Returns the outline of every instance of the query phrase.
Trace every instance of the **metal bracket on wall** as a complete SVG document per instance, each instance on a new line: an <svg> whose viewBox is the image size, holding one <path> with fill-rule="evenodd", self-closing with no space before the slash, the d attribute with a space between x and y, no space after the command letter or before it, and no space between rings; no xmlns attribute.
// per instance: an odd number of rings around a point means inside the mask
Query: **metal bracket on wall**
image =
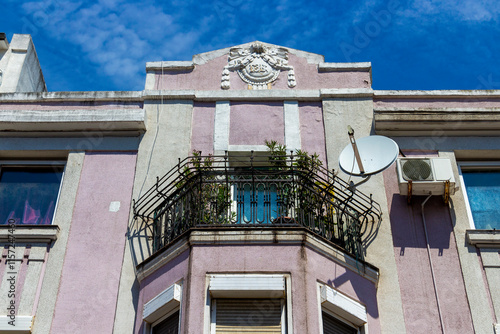
<svg viewBox="0 0 500 334"><path fill-rule="evenodd" d="M408 189L407 202L409 204L411 203L412 193L412 180L409 180L407 184L408 185Z"/></svg>

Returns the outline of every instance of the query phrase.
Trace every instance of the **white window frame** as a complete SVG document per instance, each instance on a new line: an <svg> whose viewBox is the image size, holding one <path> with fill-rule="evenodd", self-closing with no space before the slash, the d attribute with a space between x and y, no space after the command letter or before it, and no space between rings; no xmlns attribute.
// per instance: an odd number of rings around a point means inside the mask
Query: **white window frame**
<svg viewBox="0 0 500 334"><path fill-rule="evenodd" d="M34 160L25 160L27 161L22 160L18 161L10 160L0 160L0 174L1 172L2 166L15 167L20 169L29 167L40 166L54 166L63 167L63 169L56 200L54 204L54 211L52 216L50 225L54 225L54 219L56 215L58 208L62 186L63 185L65 172L66 172L67 160L40 160L42 161ZM29 225L30 227L35 228L41 225Z"/></svg>
<svg viewBox="0 0 500 334"><path fill-rule="evenodd" d="M358 334L368 334L368 320L366 308L363 304L357 301L337 290L327 285L318 282L317 284L319 311L319 320L320 334L323 334L323 318L322 313L324 312L344 323L358 330Z"/></svg>
<svg viewBox="0 0 500 334"><path fill-rule="evenodd" d="M205 306L205 321L204 334L215 334L216 324L216 298L223 298L237 299L250 298L275 298L281 300L281 321L282 325L281 330L282 334L293 334L293 330L292 325L293 321L292 316L291 289L290 274L209 274L207 277L207 298Z"/></svg>
<svg viewBox="0 0 500 334"><path fill-rule="evenodd" d="M143 306L143 320L145 324L143 334L151 334L155 326L179 310L179 331L180 333L182 314L181 310L182 300L182 282L178 282L170 286L152 299Z"/></svg>
<svg viewBox="0 0 500 334"><path fill-rule="evenodd" d="M481 161L472 161L470 162L458 162L458 169L459 173L460 185L462 187L464 200L466 205L467 215L470 224L470 228L476 230L476 227L474 222L466 187L465 188L465 183L463 177L463 169L476 170L486 169L490 170L499 168L498 169L500 173L500 161L493 161L489 162Z"/></svg>

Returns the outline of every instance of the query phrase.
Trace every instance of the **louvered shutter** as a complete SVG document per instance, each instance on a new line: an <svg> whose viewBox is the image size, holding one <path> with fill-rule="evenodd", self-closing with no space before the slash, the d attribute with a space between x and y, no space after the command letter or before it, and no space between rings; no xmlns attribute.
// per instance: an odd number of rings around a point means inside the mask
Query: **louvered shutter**
<svg viewBox="0 0 500 334"><path fill-rule="evenodd" d="M326 334L357 334L358 330L346 324L332 316L324 312L322 312L323 326L323 333Z"/></svg>
<svg viewBox="0 0 500 334"><path fill-rule="evenodd" d="M179 327L178 329L179 321L179 311L175 312L175 313L168 317L157 325L153 327L153 329L152 333L155 334L178 334L179 332Z"/></svg>
<svg viewBox="0 0 500 334"><path fill-rule="evenodd" d="M216 334L223 333L227 334L232 333L259 334L274 333L281 334L282 304L280 299L216 299Z"/></svg>

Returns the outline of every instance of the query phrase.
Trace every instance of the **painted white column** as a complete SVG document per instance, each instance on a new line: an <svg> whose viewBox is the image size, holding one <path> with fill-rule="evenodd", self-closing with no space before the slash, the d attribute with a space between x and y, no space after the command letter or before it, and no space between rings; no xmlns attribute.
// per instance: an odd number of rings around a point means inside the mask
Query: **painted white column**
<svg viewBox="0 0 500 334"><path fill-rule="evenodd" d="M285 144L288 151L293 150L301 149L300 123L298 101L284 101L284 113L285 135Z"/></svg>
<svg viewBox="0 0 500 334"><path fill-rule="evenodd" d="M229 145L229 136L230 114L230 101L217 101L215 111L214 137L214 154L222 154L228 149Z"/></svg>

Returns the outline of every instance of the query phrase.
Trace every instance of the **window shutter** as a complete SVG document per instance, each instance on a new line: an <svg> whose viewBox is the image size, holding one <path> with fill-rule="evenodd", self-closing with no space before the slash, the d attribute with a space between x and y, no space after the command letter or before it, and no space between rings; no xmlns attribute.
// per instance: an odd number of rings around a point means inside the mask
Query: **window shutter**
<svg viewBox="0 0 500 334"><path fill-rule="evenodd" d="M326 334L357 334L358 330L346 324L332 316L324 312L322 313L323 321L323 333Z"/></svg>
<svg viewBox="0 0 500 334"><path fill-rule="evenodd" d="M162 321L157 325L153 327L153 329L152 333L155 334L178 334L179 332L179 311L178 311L173 314Z"/></svg>
<svg viewBox="0 0 500 334"><path fill-rule="evenodd" d="M281 334L281 328L282 308L281 299L216 299L216 333L234 333L257 334L276 333Z"/></svg>

